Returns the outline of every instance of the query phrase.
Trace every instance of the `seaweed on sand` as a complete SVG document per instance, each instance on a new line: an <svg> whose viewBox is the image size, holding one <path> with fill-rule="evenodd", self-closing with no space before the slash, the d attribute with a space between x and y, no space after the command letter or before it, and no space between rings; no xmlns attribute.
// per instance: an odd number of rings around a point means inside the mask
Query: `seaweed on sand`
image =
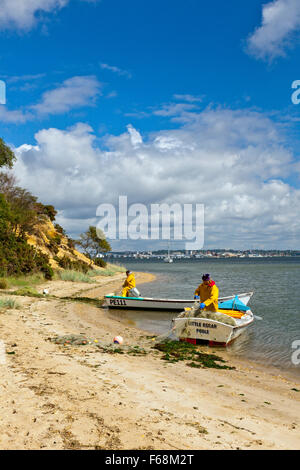
<svg viewBox="0 0 300 470"><path fill-rule="evenodd" d="M174 341L168 340L161 343L156 344L153 348L158 350L164 353L161 359L172 363L180 361L193 361L186 364L190 367L199 368L233 369L236 368L225 365L224 364L226 361L219 356L213 354L209 354L201 352L198 347L192 344L186 342Z"/></svg>

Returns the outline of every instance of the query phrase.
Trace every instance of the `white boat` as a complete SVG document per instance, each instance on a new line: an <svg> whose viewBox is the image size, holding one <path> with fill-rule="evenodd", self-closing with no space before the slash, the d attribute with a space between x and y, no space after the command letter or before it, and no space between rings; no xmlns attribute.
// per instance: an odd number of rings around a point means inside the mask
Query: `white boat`
<svg viewBox="0 0 300 470"><path fill-rule="evenodd" d="M169 246L168 248L168 255L164 258L164 262L171 263L173 263L173 258L171 258L170 253Z"/></svg>
<svg viewBox="0 0 300 470"><path fill-rule="evenodd" d="M145 297L124 297L111 294L107 294L104 298L104 302L103 306L110 308L122 309L160 310L171 311L183 311L185 307L192 308L195 304L195 299L164 299ZM254 292L250 292L237 295L238 297L246 306ZM231 296L219 298L220 303L228 300L232 300L237 296L233 295Z"/></svg>
<svg viewBox="0 0 300 470"><path fill-rule="evenodd" d="M226 346L243 333L254 321L254 316L249 307L247 310L247 294L242 294L233 298L233 304L237 298L237 302L241 301L245 308L240 304L242 310L239 310L239 306L234 306L230 309L222 308L222 302L219 302L219 311L214 313L200 311L198 316L193 316L193 312L196 308L191 309L192 313L190 317L188 308L180 315L173 320L173 333L182 341L186 341L194 344L206 342L210 345L221 345ZM249 300L253 293L249 293Z"/></svg>

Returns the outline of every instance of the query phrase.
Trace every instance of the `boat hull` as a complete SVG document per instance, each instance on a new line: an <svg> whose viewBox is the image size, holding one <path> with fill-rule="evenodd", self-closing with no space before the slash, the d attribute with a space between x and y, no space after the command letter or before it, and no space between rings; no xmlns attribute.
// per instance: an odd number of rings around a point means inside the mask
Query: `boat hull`
<svg viewBox="0 0 300 470"><path fill-rule="evenodd" d="M195 299L160 299L136 297L124 297L112 295L105 295L104 307L119 309L150 310L171 311L183 311L187 307L193 307L195 303ZM249 292L250 293L239 294L239 299L247 305L253 293ZM234 294L233 296L225 297L219 299L219 302L232 299L236 296Z"/></svg>
<svg viewBox="0 0 300 470"><path fill-rule="evenodd" d="M225 346L229 344L244 332L254 321L254 316L250 310L242 319L236 320L236 325L234 326L223 323L216 320L212 320L205 318L198 317L196 318L175 318L173 321L174 327L174 331L180 331L179 336L179 340L188 341L195 344L203 342L209 343L211 345L221 345Z"/></svg>

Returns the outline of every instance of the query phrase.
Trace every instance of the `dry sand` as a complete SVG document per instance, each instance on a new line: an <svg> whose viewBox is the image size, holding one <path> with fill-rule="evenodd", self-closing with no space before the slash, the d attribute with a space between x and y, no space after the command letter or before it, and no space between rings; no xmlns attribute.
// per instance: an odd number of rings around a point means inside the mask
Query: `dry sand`
<svg viewBox="0 0 300 470"><path fill-rule="evenodd" d="M161 353L151 349L153 343L146 333L110 317L107 311L87 304L64 299L16 297L21 306L19 310L7 310L0 313L0 338L6 344L6 363L0 365L1 374L0 419L0 449L182 449L296 449L300 447L300 393L291 389L300 389L299 384L289 379L275 375L249 364L229 358L230 365L236 366L236 370L192 369L182 362L171 364L161 360ZM102 353L94 344L83 346L65 346L56 344L48 340L58 335L80 334L109 344L116 334L123 336L127 345L144 347L149 353L144 356ZM125 274L119 274L111 278L97 278L97 286L60 281L54 281L38 288L46 287L58 297L74 295L89 297L119 290ZM137 284L150 281L155 277L148 274L137 273Z"/></svg>

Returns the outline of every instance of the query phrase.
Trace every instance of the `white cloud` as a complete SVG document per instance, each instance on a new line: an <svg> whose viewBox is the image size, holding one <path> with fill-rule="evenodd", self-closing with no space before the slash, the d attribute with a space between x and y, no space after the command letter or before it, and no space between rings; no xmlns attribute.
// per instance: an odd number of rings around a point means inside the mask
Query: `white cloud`
<svg viewBox="0 0 300 470"><path fill-rule="evenodd" d="M190 103L198 102L202 102L204 97L202 96L196 96L189 94L174 94L173 96L175 100L191 102Z"/></svg>
<svg viewBox="0 0 300 470"><path fill-rule="evenodd" d="M55 89L45 92L42 97L41 102L31 107L33 110L40 114L57 114L67 112L72 109L85 106L91 106L95 104L95 100L100 94L101 85L95 76L75 76L65 81Z"/></svg>
<svg viewBox="0 0 300 470"><path fill-rule="evenodd" d="M96 137L89 126L80 124L68 130L44 129L36 134L36 146L19 147L16 151L18 159L14 169L21 184L29 189L46 203L54 204L60 212L60 223L73 233L85 230L88 224L95 221L96 206L104 202L118 203L118 194L127 195L129 204L137 202L146 204L166 202L170 203L204 203L206 211L206 244L212 246L244 248L258 244L270 247L299 248L300 230L300 220L295 215L299 212L300 191L282 180L294 170L295 161L276 123L263 114L245 110L206 109L192 118L178 129L155 132L146 139L132 126L128 126L128 132L117 136L107 135L100 148L96 144Z"/></svg>
<svg viewBox="0 0 300 470"><path fill-rule="evenodd" d="M0 108L0 122L12 123L17 124L24 123L29 120L32 119L32 115L30 113L21 111L22 110L10 110L5 106L1 105Z"/></svg>
<svg viewBox="0 0 300 470"><path fill-rule="evenodd" d="M135 129L134 129L132 125L128 125L127 128L128 131L131 139L132 146L135 148L136 148L140 147L143 143L142 137L140 133Z"/></svg>
<svg viewBox="0 0 300 470"><path fill-rule="evenodd" d="M95 76L80 76L69 78L55 88L46 92L42 96L41 101L35 105L30 106L26 106L22 109L14 110L10 110L4 106L0 106L0 122L12 123L17 124L26 122L44 116L54 114L60 114L68 112L73 109L90 106L94 106L98 97L101 93L101 89L102 85ZM27 91L28 87L34 87L29 83L22 87L22 91ZM15 77L14 82L23 80L21 77Z"/></svg>
<svg viewBox="0 0 300 470"><path fill-rule="evenodd" d="M60 9L66 5L69 0L0 0L0 29L14 28L23 30L27 30L33 27L37 20L37 14L44 12L46 13Z"/></svg>
<svg viewBox="0 0 300 470"><path fill-rule="evenodd" d="M100 66L103 70L107 70L117 74L121 76L125 76L128 78L132 78L132 77L131 73L116 66L112 66L104 63L101 63Z"/></svg>
<svg viewBox="0 0 300 470"><path fill-rule="evenodd" d="M275 0L264 5L262 11L262 24L249 36L247 45L249 53L257 58L267 60L272 60L277 57L285 55L285 50L291 46L296 32L300 30L300 4L299 0Z"/></svg>
<svg viewBox="0 0 300 470"><path fill-rule="evenodd" d="M172 103L168 104L165 104L159 109L154 110L153 113L154 115L166 117L181 116L182 119L184 115L188 115L191 112L195 111L198 107L194 104L190 103Z"/></svg>
<svg viewBox="0 0 300 470"><path fill-rule="evenodd" d="M32 74L16 76L3 76L3 78L5 78L7 82L8 83L12 84L20 82L24 82L38 80L45 77L47 75L44 73L40 73L38 74Z"/></svg>
<svg viewBox="0 0 300 470"><path fill-rule="evenodd" d="M6 29L29 30L34 27L41 15L47 13L58 11L67 5L70 0L0 0L0 29ZM79 0L86 3L97 3L98 0Z"/></svg>

